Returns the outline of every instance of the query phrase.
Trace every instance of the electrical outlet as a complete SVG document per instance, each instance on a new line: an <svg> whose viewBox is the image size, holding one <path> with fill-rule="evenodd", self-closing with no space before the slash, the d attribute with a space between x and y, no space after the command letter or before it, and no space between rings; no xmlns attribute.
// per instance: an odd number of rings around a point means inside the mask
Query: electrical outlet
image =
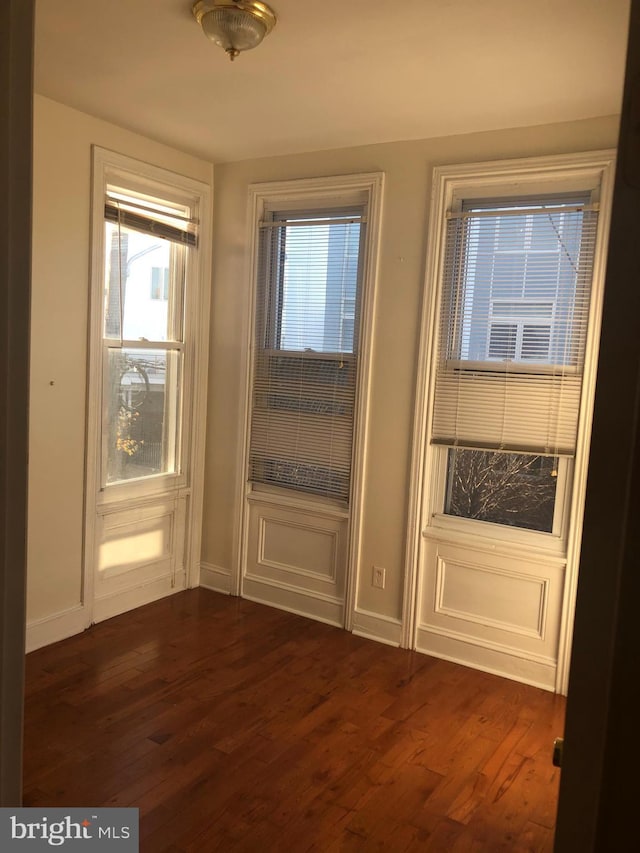
<svg viewBox="0 0 640 853"><path fill-rule="evenodd" d="M386 569L378 566L373 566L372 583L373 586L381 589L385 588L386 573Z"/></svg>

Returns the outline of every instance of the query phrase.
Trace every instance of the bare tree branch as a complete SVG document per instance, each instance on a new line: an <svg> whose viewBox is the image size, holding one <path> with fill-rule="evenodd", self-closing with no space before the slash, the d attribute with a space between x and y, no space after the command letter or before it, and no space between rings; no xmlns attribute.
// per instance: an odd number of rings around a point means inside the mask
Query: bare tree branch
<svg viewBox="0 0 640 853"><path fill-rule="evenodd" d="M447 513L457 516L550 532L552 528L556 486L556 460L552 457L478 450L452 450L450 456Z"/></svg>

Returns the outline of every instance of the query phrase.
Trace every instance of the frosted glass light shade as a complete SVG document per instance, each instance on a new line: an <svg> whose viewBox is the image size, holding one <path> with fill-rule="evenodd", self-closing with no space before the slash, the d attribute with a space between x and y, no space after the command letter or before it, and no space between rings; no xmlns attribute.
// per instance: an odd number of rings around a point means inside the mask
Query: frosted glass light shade
<svg viewBox="0 0 640 853"><path fill-rule="evenodd" d="M238 52L253 48L261 42L265 34L266 29L263 23L241 9L230 9L222 7L214 9L203 16L202 27L207 36L226 51L233 50Z"/></svg>
<svg viewBox="0 0 640 853"><path fill-rule="evenodd" d="M233 60L240 52L255 48L275 24L275 16L272 11L266 4L252 0L236 0L236 2L225 2L225 0L200 0L193 6L193 13L200 24L206 36L225 50Z"/></svg>

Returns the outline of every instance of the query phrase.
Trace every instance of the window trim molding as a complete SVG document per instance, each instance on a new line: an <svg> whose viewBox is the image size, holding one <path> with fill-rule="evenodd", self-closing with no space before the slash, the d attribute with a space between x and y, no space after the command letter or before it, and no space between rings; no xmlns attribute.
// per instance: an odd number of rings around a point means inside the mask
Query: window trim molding
<svg viewBox="0 0 640 853"><path fill-rule="evenodd" d="M244 343L241 370L245 389L241 411L242 437L238 451L234 550L231 577L231 594L241 595L243 569L248 545L247 514L253 489L246 479L249 445L254 342L255 336L256 283L258 270L259 225L268 209L307 209L316 203L335 202L336 207L354 203L354 196L358 194L367 206L367 237L363 263L363 290L360 311L360 338L359 371L356 394L353 465L351 475L351 493L353 497L349 511L349 529L345 602L345 630L352 630L358 583L359 556L361 551L365 468L371 384L371 369L381 236L384 181L384 172L369 172L333 176L253 183L249 185L247 216L247 254L246 277L248 292L245 327L242 336ZM314 501L319 509L335 510L334 502L317 497ZM309 496L300 495L300 502L309 504Z"/></svg>
<svg viewBox="0 0 640 853"><path fill-rule="evenodd" d="M534 194L557 191L560 184L562 192L592 190L600 207L590 307L590 317L584 365L577 443L572 481L567 498L570 502L566 548L567 565L562 606L563 617L559 643L556 692L566 693L577 584L577 576L582 527L591 422L607 248L615 166L615 149L605 149L568 154L435 167L433 171L427 239L427 253L417 374L408 514L408 530L405 560L401 647L412 648L416 625L426 523L432 508L433 492L428 483L436 463L429 442L433 413L431 388L435 375L436 342L446 227L446 214L460 199L485 198L495 193L501 195Z"/></svg>
<svg viewBox="0 0 640 853"><path fill-rule="evenodd" d="M101 464L97 454L101 445L102 407L91 405L88 394L85 436L85 492L82 603L86 610L87 627L92 623L94 600L95 551L97 538L97 519L116 503L125 507L135 507L153 499L178 496L187 498L189 505L189 522L185 530L184 561L187 587L199 585L204 483L210 300L211 259L212 186L207 183L93 144L91 152L91 173L88 330L87 363L87 390L102 388L102 328L101 284L104 259L104 210L107 185L118 185L125 181L128 190L135 193L157 195L159 191L166 192L167 199L178 206L187 205L193 208L199 221L200 241L192 248L191 269L187 266L193 294L185 309L183 336L191 341L185 346L179 344L191 369L192 387L182 405L189 414L188 430L180 437L184 450L181 460L182 472L165 474L152 478L111 486L108 491L100 492Z"/></svg>

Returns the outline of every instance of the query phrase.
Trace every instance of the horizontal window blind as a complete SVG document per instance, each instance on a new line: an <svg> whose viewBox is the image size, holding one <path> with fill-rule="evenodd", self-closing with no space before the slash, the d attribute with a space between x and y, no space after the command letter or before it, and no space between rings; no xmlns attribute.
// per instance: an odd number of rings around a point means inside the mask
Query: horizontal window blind
<svg viewBox="0 0 640 853"><path fill-rule="evenodd" d="M361 261L365 224L363 208L343 210L277 211L260 225L252 412L248 477L252 482L275 485L345 501L349 498L358 360L358 337L361 279Z"/></svg>
<svg viewBox="0 0 640 853"><path fill-rule="evenodd" d="M105 200L104 216L106 221L116 223L124 227L174 242L193 247L197 247L197 222L190 218L168 210L145 205L130 199L117 198L107 193Z"/></svg>
<svg viewBox="0 0 640 853"><path fill-rule="evenodd" d="M439 444L472 448L501 449L553 455L572 455L575 448L598 213L583 201L559 197L552 200L485 204L474 202L474 206L448 218L446 238L436 372L432 442Z"/></svg>

